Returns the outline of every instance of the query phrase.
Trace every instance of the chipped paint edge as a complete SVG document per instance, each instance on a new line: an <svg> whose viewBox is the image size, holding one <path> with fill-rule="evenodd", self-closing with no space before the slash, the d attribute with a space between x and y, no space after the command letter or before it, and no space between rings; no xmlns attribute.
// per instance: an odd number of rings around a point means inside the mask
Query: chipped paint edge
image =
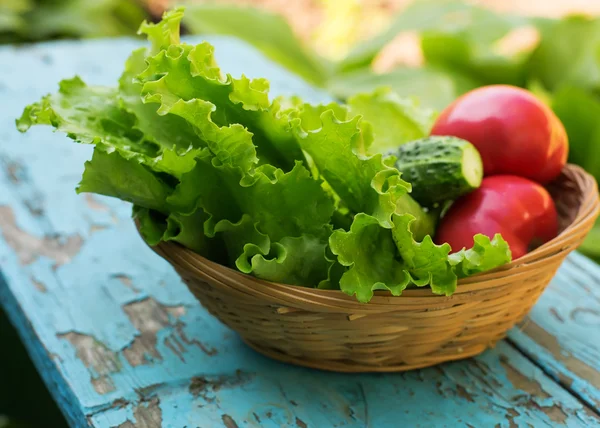
<svg viewBox="0 0 600 428"><path fill-rule="evenodd" d="M84 409L72 403L79 403L79 400L68 386L66 381L53 361L52 356L46 351L14 295L11 292L7 282L0 270L0 302L8 318L18 334L37 370L55 401L63 401L59 407L70 427L87 427L81 422L86 420Z"/></svg>

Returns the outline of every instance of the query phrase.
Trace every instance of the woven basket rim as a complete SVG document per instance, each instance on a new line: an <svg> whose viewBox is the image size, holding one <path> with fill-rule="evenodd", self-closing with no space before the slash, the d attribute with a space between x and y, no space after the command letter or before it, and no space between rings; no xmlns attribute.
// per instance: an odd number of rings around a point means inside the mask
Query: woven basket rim
<svg viewBox="0 0 600 428"><path fill-rule="evenodd" d="M350 296L339 290L326 290L266 281L209 260L178 243L170 241L151 246L154 251L171 262L176 261L180 266L184 266L198 274L202 273L210 278L211 283L221 283L229 285L233 282L253 285L239 291L258 297L262 296L270 300L277 301L281 306L300 307L302 302L309 305L317 304L331 310L348 310L350 305L364 310L366 305L372 309L392 306L401 298L404 304L409 297L422 301L424 297L435 306L435 299L441 300L468 298L471 294L502 286L507 278L526 274L533 269L539 269L555 259L564 259L565 253L574 250L574 242L579 243L588 232L600 212L600 204L597 183L591 175L578 166L567 163L562 174L570 177L577 185L580 192L583 196L573 221L560 232L558 236L520 258L493 270L478 274L459 280L457 289L452 296L435 295L429 287L405 289L400 296L393 296L387 291L376 291L368 305L359 303L354 296ZM139 223L135 220L136 226L139 233Z"/></svg>

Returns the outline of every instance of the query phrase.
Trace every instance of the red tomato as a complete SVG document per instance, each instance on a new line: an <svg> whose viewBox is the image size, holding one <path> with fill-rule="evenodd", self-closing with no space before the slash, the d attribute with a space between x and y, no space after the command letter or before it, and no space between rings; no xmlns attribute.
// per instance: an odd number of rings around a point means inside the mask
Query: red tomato
<svg viewBox="0 0 600 428"><path fill-rule="evenodd" d="M492 85L473 90L460 97L444 110L434 124L431 134L454 136L467 140L476 146L482 157L485 175L508 174L526 177L541 183L547 183L558 176L566 162L568 153L568 138L564 127L553 111L528 91L508 85Z"/></svg>
<svg viewBox="0 0 600 428"><path fill-rule="evenodd" d="M439 224L435 237L436 243L450 243L453 252L473 246L473 236L480 233L492 238L499 232L509 245L514 260L526 254L532 245L539 245L552 239L557 235L558 225L557 212L553 201L546 189L539 184L522 177L503 175L484 178L480 187L471 193L459 198L450 208Z"/></svg>

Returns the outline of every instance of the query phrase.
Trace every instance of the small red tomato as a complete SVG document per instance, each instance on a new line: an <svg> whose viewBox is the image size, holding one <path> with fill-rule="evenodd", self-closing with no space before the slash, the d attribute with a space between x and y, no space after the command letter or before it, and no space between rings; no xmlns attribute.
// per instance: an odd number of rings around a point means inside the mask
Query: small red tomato
<svg viewBox="0 0 600 428"><path fill-rule="evenodd" d="M557 236L558 226L557 212L553 201L546 189L536 182L518 176L498 175L484 178L480 187L472 192L456 200L441 220L435 236L436 243L449 243L454 252L473 246L473 236L480 233L492 238L498 232L508 242L514 261L527 253L531 246L543 244Z"/></svg>
<svg viewBox="0 0 600 428"><path fill-rule="evenodd" d="M507 174L525 177L541 183L546 183L557 177L564 166L568 155L568 140L565 128L553 111L531 93L523 89L506 85L491 85L472 90L457 99L440 114L431 131L431 135L445 135L459 137L472 143L479 151L482 157L485 175Z"/></svg>

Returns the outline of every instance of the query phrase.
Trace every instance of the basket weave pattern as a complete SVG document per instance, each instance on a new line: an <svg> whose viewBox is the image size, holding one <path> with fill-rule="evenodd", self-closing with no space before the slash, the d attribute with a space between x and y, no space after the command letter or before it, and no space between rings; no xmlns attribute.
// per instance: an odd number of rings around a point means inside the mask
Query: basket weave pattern
<svg viewBox="0 0 600 428"><path fill-rule="evenodd" d="M549 189L556 203L560 218L561 232L558 237L510 264L493 271L461 280L455 294L449 297L435 295L428 289L408 289L399 298L378 291L369 304L363 304L339 291L313 289L266 282L212 262L177 244L162 243L152 249L172 264L193 293L208 311L238 333L249 346L270 357L295 364L328 370L349 372L400 371L423 367L479 354L505 336L508 330L527 314L554 275L564 258L579 245L592 226L599 212L598 190L594 179L577 166L568 165Z"/></svg>

